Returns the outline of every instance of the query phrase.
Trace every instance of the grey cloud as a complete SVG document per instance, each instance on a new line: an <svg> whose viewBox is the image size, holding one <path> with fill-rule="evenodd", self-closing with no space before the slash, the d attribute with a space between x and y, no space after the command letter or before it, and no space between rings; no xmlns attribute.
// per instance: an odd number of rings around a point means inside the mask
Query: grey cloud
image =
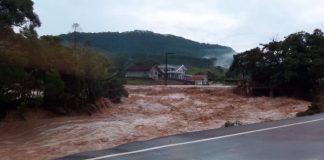
<svg viewBox="0 0 324 160"><path fill-rule="evenodd" d="M137 29L146 30L150 30L155 32L173 34L197 41L211 43L216 43L233 47L237 51L243 51L258 46L259 43L265 43L275 36L282 38L288 34L302 30L311 31L316 28L322 28L324 23L324 11L322 8L324 1L320 0L271 0L267 1L261 0L159 0L91 0L34 0L36 11L41 18L43 25L38 31L41 35L46 34L58 34L65 33L71 30L70 25L74 22L79 22L85 32L120 31L127 31Z"/></svg>

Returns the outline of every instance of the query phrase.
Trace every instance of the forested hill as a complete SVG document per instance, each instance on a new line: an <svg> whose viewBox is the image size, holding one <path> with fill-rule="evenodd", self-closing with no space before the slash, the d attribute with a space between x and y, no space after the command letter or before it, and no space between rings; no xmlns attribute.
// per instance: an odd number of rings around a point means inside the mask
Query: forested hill
<svg viewBox="0 0 324 160"><path fill-rule="evenodd" d="M136 62L144 61L162 63L163 57L165 52L171 52L176 53L170 61L170 63L179 63L201 67L212 65L217 65L226 67L231 64L233 55L235 52L232 48L224 46L201 43L195 42L178 36L158 34L150 31L140 31L136 30L136 31L118 33L118 32L87 33L76 33L76 39L81 44L91 45L91 47L95 48L102 52L116 56L127 58L129 61ZM74 40L74 36L73 32L68 34L62 35L59 36L66 42L71 44Z"/></svg>

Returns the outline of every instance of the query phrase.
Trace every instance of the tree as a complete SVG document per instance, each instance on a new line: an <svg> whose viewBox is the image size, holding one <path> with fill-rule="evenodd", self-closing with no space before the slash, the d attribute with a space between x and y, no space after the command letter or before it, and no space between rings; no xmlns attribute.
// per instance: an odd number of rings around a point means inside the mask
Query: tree
<svg viewBox="0 0 324 160"><path fill-rule="evenodd" d="M30 0L1 0L0 3L0 28L10 28L14 26L16 27L34 29L35 27L39 27L41 24L37 14L34 13L33 9L33 5L34 3Z"/></svg>
<svg viewBox="0 0 324 160"><path fill-rule="evenodd" d="M5 115L8 111L17 111L21 114L27 107L41 107L56 113L65 114L76 112L84 112L94 111L94 104L99 98L106 97L110 98L113 102L119 102L121 97L127 93L124 89L119 75L108 72L111 63L107 56L101 55L91 48L79 47L78 49L83 54L74 54L75 49L62 45L61 38L54 36L44 36L39 38L34 28L40 25L38 17L33 11L33 2L30 0L0 0L0 84L0 118ZM72 26L76 35L81 26L76 23ZM13 32L15 27L20 27L20 33ZM77 40L75 35L75 44Z"/></svg>
<svg viewBox="0 0 324 160"><path fill-rule="evenodd" d="M73 34L73 42L74 48L75 50L78 42L77 32L78 33L81 29L80 24L78 23L74 23L72 24Z"/></svg>
<svg viewBox="0 0 324 160"><path fill-rule="evenodd" d="M247 74L251 78L250 82L268 86L275 86L285 88L293 88L302 90L306 94L319 83L318 82L323 80L324 76L324 35L322 31L316 28L313 33L299 32L289 35L282 41L273 41L267 44L263 44L262 50L256 48L234 56L234 60L227 75Z"/></svg>

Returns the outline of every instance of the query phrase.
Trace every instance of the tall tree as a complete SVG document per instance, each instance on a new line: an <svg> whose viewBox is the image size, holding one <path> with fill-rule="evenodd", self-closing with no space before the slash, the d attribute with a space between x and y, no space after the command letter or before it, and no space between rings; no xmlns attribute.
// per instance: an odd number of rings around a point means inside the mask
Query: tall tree
<svg viewBox="0 0 324 160"><path fill-rule="evenodd" d="M227 75L236 75L244 73L251 77L250 82L265 85L301 89L305 91L309 91L312 88L316 87L318 83L323 81L324 75L324 35L322 31L316 28L313 33L299 32L289 35L282 41L273 41L267 44L263 44L262 50L256 48L234 56L234 61Z"/></svg>
<svg viewBox="0 0 324 160"><path fill-rule="evenodd" d="M76 49L78 43L78 39L77 35L78 33L81 29L80 24L78 23L74 23L72 24L73 34L73 41L74 49Z"/></svg>

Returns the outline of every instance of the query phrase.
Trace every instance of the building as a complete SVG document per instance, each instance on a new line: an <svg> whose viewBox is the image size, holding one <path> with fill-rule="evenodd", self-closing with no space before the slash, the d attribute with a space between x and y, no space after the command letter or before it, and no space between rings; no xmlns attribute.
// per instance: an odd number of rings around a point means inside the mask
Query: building
<svg viewBox="0 0 324 160"><path fill-rule="evenodd" d="M167 66L167 70L168 78L171 79L184 80L186 75L186 71L189 70L183 65L172 65L168 64ZM165 77L166 65L159 65L158 67L162 74L162 77Z"/></svg>
<svg viewBox="0 0 324 160"><path fill-rule="evenodd" d="M187 76L186 75L185 80L190 81L195 83L195 85L208 85L208 76L206 75L189 75L191 76Z"/></svg>
<svg viewBox="0 0 324 160"><path fill-rule="evenodd" d="M126 78L147 78L156 80L160 80L159 79L161 75L161 72L157 65L137 65L139 66L134 66L129 68L126 73Z"/></svg>

